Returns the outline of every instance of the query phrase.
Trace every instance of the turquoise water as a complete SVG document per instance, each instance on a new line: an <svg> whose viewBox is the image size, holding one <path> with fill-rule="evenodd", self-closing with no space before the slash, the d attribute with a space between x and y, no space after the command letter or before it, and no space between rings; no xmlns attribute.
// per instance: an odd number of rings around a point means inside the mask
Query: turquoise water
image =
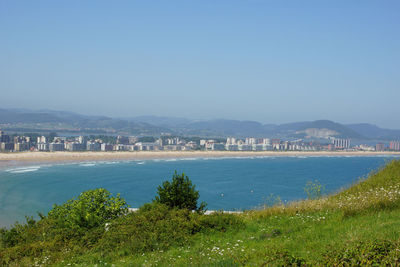
<svg viewBox="0 0 400 267"><path fill-rule="evenodd" d="M24 215L35 216L38 212L47 213L54 203L60 204L86 190L103 187L114 193L121 193L131 207L138 207L154 198L158 186L165 180L170 179L174 171L185 172L197 187L200 192L200 199L208 203L208 209L239 210L253 208L268 203L270 194L278 196L283 200L288 201L305 198L304 187L307 181L317 180L326 187L328 192L334 192L383 165L393 157L265 157L259 158L186 159L181 159L111 162L100 162L58 165L46 165L0 170L0 226L7 226L16 221L24 221Z"/></svg>

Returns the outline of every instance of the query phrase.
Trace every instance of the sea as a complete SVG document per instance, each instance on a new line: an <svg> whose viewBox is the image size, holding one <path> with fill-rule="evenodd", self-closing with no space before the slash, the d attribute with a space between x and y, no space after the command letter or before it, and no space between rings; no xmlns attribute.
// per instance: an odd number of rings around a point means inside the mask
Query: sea
<svg viewBox="0 0 400 267"><path fill-rule="evenodd" d="M269 157L217 158L192 158L137 160L133 161L115 161L45 164L20 167L12 167L0 169L0 227L8 227L17 221L21 223L25 222L25 216L38 218L38 213L47 214L54 204L61 204L72 198L77 197L82 191L98 188L104 188L108 190L114 195L118 193L123 197L132 208L137 208L144 204L152 201L157 193L157 187L167 180L171 180L174 171L186 174L193 182L200 194L200 201L206 201L208 210L227 210L238 211L258 208L272 204L278 198L285 202L289 202L306 198L305 185L310 181L321 184L325 189L325 194L332 194L352 185L361 179L365 178L372 171L377 170L393 159L400 159L394 156L313 156Z"/></svg>

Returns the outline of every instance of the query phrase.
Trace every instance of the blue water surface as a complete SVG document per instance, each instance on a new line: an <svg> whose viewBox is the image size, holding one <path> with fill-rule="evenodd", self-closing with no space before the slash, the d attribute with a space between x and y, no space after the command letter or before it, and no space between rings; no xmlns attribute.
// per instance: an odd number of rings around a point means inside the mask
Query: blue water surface
<svg viewBox="0 0 400 267"><path fill-rule="evenodd" d="M67 200L77 196L81 191L102 187L107 189L114 194L119 193L125 198L131 207L139 207L145 203L152 201L156 193L158 185L171 178L174 171L183 172L188 175L200 192L200 200L208 203L208 209L215 210L240 210L253 208L270 202L270 195L278 196L285 201L295 200L305 198L304 186L309 181L318 180L326 189L329 194L350 185L373 170L377 169L393 158L389 157L263 157L255 158L173 159L137 161L105 162L82 163L59 165L46 165L0 170L0 226L8 226L17 220L24 221L25 215L37 217L37 211L46 214L51 208L54 203L61 204Z"/></svg>

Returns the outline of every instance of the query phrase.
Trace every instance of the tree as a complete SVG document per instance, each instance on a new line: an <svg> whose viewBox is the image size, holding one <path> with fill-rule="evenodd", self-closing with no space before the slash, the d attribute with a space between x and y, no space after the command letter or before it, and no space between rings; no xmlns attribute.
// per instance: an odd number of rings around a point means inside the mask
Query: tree
<svg viewBox="0 0 400 267"><path fill-rule="evenodd" d="M200 212L205 211L206 203L202 202L198 208L197 206L197 202L199 198L199 191L195 190L195 185L193 185L190 179L183 173L180 175L175 171L172 178L172 182L168 181L163 182L162 186L159 186L157 192L158 194L155 198L154 202L162 203L172 208L185 209L194 210Z"/></svg>
<svg viewBox="0 0 400 267"><path fill-rule="evenodd" d="M118 217L123 214L127 213L128 207L125 200L121 198L118 193L116 197L112 197L110 192L100 187L99 189L89 190L80 194L77 199L72 199L61 205L54 205L53 209L48 214L48 218L56 221L58 226L63 228L64 227L75 229L83 228L88 229L99 226L110 220Z"/></svg>

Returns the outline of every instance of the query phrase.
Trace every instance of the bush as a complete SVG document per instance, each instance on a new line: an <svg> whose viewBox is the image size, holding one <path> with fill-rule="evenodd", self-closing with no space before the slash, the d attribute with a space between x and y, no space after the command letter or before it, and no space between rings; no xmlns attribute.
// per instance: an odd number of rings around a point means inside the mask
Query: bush
<svg viewBox="0 0 400 267"><path fill-rule="evenodd" d="M291 254L285 249L280 248L282 249L271 249L265 258L265 262L260 266L312 266L308 264L307 264L305 259L299 256Z"/></svg>
<svg viewBox="0 0 400 267"><path fill-rule="evenodd" d="M32 233L31 235L32 227L33 229L36 225L36 221L31 217L25 217L26 219L26 224L21 224L17 222L8 230L5 228L1 228L0 231L0 248L12 247L20 243L26 242L28 240L32 239Z"/></svg>
<svg viewBox="0 0 400 267"><path fill-rule="evenodd" d="M124 199L122 199L118 193L116 197L111 196L110 192L102 188L85 191L79 195L77 199L71 199L64 204L59 206L55 204L53 208L48 214L48 219L53 220L58 228L67 228L71 230L81 229L90 229L104 224L108 221L118 217L123 214L127 213L128 207Z"/></svg>
<svg viewBox="0 0 400 267"><path fill-rule="evenodd" d="M327 251L324 256L324 265L347 266L396 266L400 265L399 244L400 243L388 240L373 240L369 241L364 241L347 244L344 248L339 249L333 248Z"/></svg>
<svg viewBox="0 0 400 267"><path fill-rule="evenodd" d="M197 201L199 197L199 192L195 189L195 185L192 185L192 183L187 176L183 173L180 175L175 171L172 178L172 182L167 181L163 182L162 186L158 186L158 194L155 198L154 202L161 203L173 208L193 210L200 212L205 211L206 203L202 202L198 208L197 205Z"/></svg>
<svg viewBox="0 0 400 267"><path fill-rule="evenodd" d="M136 253L140 253L160 249L166 249L171 246L176 245L182 245L189 242L191 236L201 229L197 221L199 215L185 209L172 209L164 204L156 203L146 204L140 208L137 212L126 215L112 222L102 238L99 242L98 247L99 251L103 253L114 253L116 250L123 254L129 255Z"/></svg>
<svg viewBox="0 0 400 267"><path fill-rule="evenodd" d="M217 212L212 214L200 217L200 224L202 228L206 230L209 229L220 231L224 232L229 229L237 230L241 229L245 227L245 225L242 219L238 216L233 214L229 214L221 212Z"/></svg>
<svg viewBox="0 0 400 267"><path fill-rule="evenodd" d="M315 199L320 199L325 192L325 187L320 184L316 179L313 183L313 181L309 181L307 182L305 187L304 190L307 195L308 199L312 200Z"/></svg>

